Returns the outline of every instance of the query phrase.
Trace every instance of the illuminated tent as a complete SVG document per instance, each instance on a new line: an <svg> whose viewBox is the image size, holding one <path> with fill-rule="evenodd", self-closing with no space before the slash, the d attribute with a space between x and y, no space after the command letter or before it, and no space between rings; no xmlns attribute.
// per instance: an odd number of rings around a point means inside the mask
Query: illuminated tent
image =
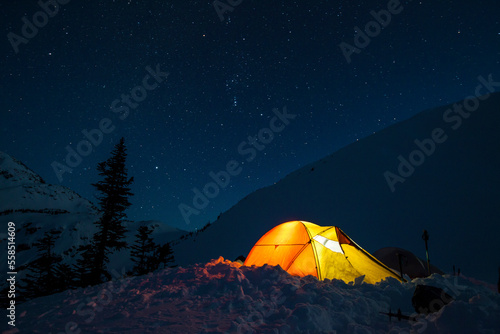
<svg viewBox="0 0 500 334"><path fill-rule="evenodd" d="M276 226L259 239L250 252L243 265L249 266L253 265L260 266L265 264L274 265L279 265L291 275L302 276L312 275L321 280L326 279L340 279L347 283L352 281L356 278L364 275L364 282L375 284L387 277L392 277L400 280L398 275L359 246L346 235L340 228L333 226L319 226L312 223L301 221L291 221Z"/></svg>

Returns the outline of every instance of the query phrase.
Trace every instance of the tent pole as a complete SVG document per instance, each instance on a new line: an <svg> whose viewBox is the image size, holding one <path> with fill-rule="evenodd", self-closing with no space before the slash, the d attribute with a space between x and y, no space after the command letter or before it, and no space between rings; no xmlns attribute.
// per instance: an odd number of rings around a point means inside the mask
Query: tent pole
<svg viewBox="0 0 500 334"><path fill-rule="evenodd" d="M404 280L403 275L403 268L402 259L403 255L402 254L398 252L397 254L399 263L400 275L402 281Z"/></svg>
<svg viewBox="0 0 500 334"><path fill-rule="evenodd" d="M428 245L429 235L427 231L428 230L424 230L422 237L422 238L425 242L426 253L427 265L428 274L430 277L431 273L430 266L430 262L428 250Z"/></svg>

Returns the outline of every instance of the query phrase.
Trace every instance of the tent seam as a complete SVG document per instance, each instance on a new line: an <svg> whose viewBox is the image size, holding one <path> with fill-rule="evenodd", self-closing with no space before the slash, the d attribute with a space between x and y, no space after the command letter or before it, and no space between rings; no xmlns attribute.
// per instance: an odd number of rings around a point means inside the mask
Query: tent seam
<svg viewBox="0 0 500 334"><path fill-rule="evenodd" d="M361 247L348 236L338 227L336 227L344 236L345 237L351 242L366 256L372 261L377 264L390 273L397 279L401 282L407 282L405 279L401 280L401 278L391 269L379 260L377 259L371 254L365 250ZM338 243L340 244L343 251L345 256L345 252L342 247L342 244ZM352 266L351 262L346 258ZM354 266L352 267L356 269Z"/></svg>
<svg viewBox="0 0 500 334"><path fill-rule="evenodd" d="M305 229L309 237L312 248L313 254L315 260L317 273L319 281L320 280L322 280L322 273L319 259L318 259L316 247L313 241L314 241L312 236L309 230L306 226L302 220L301 222ZM326 229L326 230L319 233L322 233L324 232L329 229ZM317 236L319 234L318 232Z"/></svg>

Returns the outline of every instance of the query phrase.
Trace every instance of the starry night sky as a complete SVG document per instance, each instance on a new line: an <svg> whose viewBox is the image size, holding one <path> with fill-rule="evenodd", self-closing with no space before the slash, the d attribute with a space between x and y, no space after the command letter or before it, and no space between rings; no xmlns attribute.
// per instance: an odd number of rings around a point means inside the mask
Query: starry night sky
<svg viewBox="0 0 500 334"><path fill-rule="evenodd" d="M50 183L62 184L92 200L95 192L89 184L97 181L96 164L108 158L114 144L123 136L128 148L129 174L135 178L129 218L136 220L156 219L183 229L193 229L211 221L252 191L271 184L304 165L317 160L357 140L426 109L453 102L472 94L479 75L500 77L500 6L497 0L451 1L402 1L403 11L392 16L390 24L348 63L338 45L342 42L354 44L354 26L364 27L373 18L369 11L386 9L388 1L243 1L220 19L211 1L149 1L125 0L87 1L71 0L59 9L27 44L20 44L16 54L8 38L10 32L20 35L24 15L32 22L34 14L41 10L36 1L1 2L0 7L3 36L1 44L0 149L22 161ZM232 178L226 188L186 224L177 208L182 202L192 206L193 188L201 189L210 180L209 172L223 170L229 160L246 161L238 152L239 144L269 125L275 107L281 111L286 106L288 113L298 115L250 162L243 163L241 174ZM60 183L51 165L54 160L64 164L67 144L73 148L85 138L81 131L97 128L102 118L109 118L115 127L71 173L64 173ZM169 73L169 77L150 92L123 120L111 108L112 103L143 83L147 66Z"/></svg>

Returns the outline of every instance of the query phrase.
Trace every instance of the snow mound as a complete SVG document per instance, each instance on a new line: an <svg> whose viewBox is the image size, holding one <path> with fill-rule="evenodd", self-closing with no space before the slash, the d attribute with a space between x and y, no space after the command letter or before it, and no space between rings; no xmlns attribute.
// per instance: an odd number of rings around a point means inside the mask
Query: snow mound
<svg viewBox="0 0 500 334"><path fill-rule="evenodd" d="M435 274L430 277L403 284L394 279L387 279L375 285L365 284L352 285L336 280L319 281L311 276L301 278L289 275L278 266L246 267L234 262L219 258L208 263L176 268L165 269L149 275L118 280L101 285L62 293L36 299L18 306L16 327L22 332L37 333L59 333L67 329L73 332L96 333L326 333L470 333L474 332L495 333L500 327L500 295L460 277L442 276ZM416 284L426 284L442 288L455 299L436 313L425 316L418 316L416 322L389 320L387 316L380 313L400 308L403 314L415 315L410 301Z"/></svg>

